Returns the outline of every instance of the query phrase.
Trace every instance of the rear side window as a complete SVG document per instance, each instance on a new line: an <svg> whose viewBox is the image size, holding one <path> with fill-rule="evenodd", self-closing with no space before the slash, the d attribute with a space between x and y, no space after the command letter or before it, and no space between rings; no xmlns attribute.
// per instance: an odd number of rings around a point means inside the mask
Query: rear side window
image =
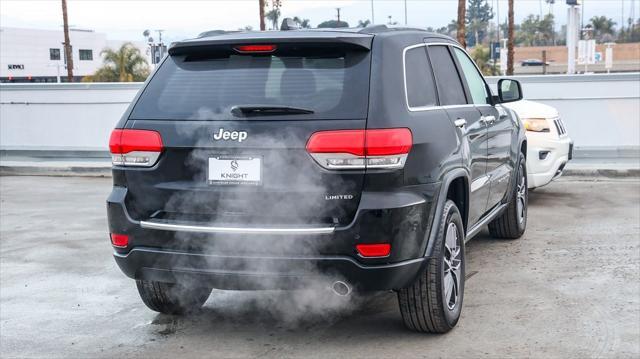
<svg viewBox="0 0 640 359"><path fill-rule="evenodd" d="M459 48L454 48L454 51L459 62L467 82L468 87L471 93L471 96L474 104L489 104L489 99L485 83L478 70L470 58Z"/></svg>
<svg viewBox="0 0 640 359"><path fill-rule="evenodd" d="M427 107L436 105L436 96L435 87L432 76L431 67L426 55L425 46L409 49L405 54L405 79L407 95L407 101L409 109L414 109L422 107Z"/></svg>
<svg viewBox="0 0 640 359"><path fill-rule="evenodd" d="M449 51L446 46L429 46L428 51L432 62L437 85L440 102L441 106L467 104L466 98L462 84L454 62Z"/></svg>
<svg viewBox="0 0 640 359"><path fill-rule="evenodd" d="M296 56L288 52L286 56L233 54L222 56L184 55L168 57L146 88L132 111L130 119L211 120L232 120L231 107L238 106L270 105L294 107L312 110L312 114L260 116L261 120L301 117L312 119L365 119L368 108L369 76L369 52L333 52L306 56Z"/></svg>

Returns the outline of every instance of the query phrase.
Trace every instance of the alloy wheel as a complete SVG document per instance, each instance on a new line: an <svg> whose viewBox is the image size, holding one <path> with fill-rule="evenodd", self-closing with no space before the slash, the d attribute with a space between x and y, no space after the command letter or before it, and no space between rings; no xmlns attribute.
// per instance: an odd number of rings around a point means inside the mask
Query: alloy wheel
<svg viewBox="0 0 640 359"><path fill-rule="evenodd" d="M445 238L445 252L443 257L444 267L444 298L449 310L453 310L456 306L460 297L462 268L462 257L461 242L457 225L453 222L448 225Z"/></svg>
<svg viewBox="0 0 640 359"><path fill-rule="evenodd" d="M517 187L516 200L518 220L520 224L522 224L526 216L527 187L525 174L521 167L520 171L520 176L519 181Z"/></svg>

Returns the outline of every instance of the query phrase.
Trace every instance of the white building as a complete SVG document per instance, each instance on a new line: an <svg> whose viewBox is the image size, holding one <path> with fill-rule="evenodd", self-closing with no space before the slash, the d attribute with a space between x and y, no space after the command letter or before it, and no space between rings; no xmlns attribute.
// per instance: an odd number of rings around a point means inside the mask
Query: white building
<svg viewBox="0 0 640 359"><path fill-rule="evenodd" d="M66 61L64 47L64 34L62 28L58 31L52 30L46 30L0 27L0 82L67 82ZM69 34L72 48L74 81L79 81L85 76L93 74L103 63L101 53L104 48L118 49L126 41L108 40L105 33L97 33L92 30L70 29ZM147 59L151 63L148 46L144 41L131 41Z"/></svg>

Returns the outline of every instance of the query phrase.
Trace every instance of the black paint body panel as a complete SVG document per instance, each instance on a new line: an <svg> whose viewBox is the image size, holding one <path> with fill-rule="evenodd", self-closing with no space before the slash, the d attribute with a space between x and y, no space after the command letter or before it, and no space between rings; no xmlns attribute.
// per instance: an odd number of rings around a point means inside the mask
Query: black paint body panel
<svg viewBox="0 0 640 359"><path fill-rule="evenodd" d="M270 39L267 32L252 36L238 35L238 39L250 43L304 41L305 34L324 44L336 41L356 46L362 51L370 51L370 75L368 88L369 98L367 118L305 121L303 116L274 121L206 121L128 120L139 94L115 127L156 130L161 133L165 148L157 164L150 168L113 167L114 188L106 203L110 232L130 235L129 247L114 249L116 262L127 276L171 282L196 278L222 289L289 288L304 284L306 279L319 276L346 280L356 287L373 290L398 289L410 284L431 258L433 237L439 226L438 219L451 183L462 180L466 207L461 209L468 229L483 218L496 204L508 201L508 190L521 146L525 140L524 131L514 112L491 105L483 109L470 104L460 109L437 106L420 111L409 111L405 95L403 50L410 46L433 42L456 45L452 39L418 30L398 30L369 33L306 31L280 33ZM317 130L410 128L414 143L402 170L331 171L321 168L305 151L306 140ZM213 187L205 183L206 158L219 153L260 155L267 164L279 159L275 165L265 168L265 181L261 187ZM139 221L168 218L176 223L191 223L205 216L203 223L252 226L335 226L334 233L319 235L241 235L176 232L141 228ZM363 258L354 250L357 243L391 243L391 255L383 258ZM234 43L234 34L222 37L189 41L178 44L170 53L182 53L198 47ZM227 130L247 130L248 136L245 143L212 142L210 136L223 126ZM485 127L477 121L484 112L496 113L495 127ZM353 194L353 199L332 202L325 199L325 194ZM487 176L488 182L472 193L473 180ZM455 127L454 121L463 115L467 121L466 129ZM191 204L193 213L177 213Z"/></svg>

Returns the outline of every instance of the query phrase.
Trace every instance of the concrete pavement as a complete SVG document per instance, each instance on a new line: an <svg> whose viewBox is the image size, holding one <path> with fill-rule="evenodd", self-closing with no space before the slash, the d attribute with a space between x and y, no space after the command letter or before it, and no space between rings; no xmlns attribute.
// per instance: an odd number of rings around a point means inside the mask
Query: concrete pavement
<svg viewBox="0 0 640 359"><path fill-rule="evenodd" d="M636 358L640 356L640 181L634 179L597 181L561 179L530 194L529 226L524 237L514 241L493 240L485 233L467 244L467 279L463 312L459 326L446 335L422 335L404 330L394 293L380 293L372 297L337 301L320 293L267 291L263 292L214 292L200 314L189 317L166 316L149 311L139 299L133 281L123 276L112 260L106 225L105 199L110 190L110 180L102 178L22 177L0 177L0 358L64 358L71 357L96 358L303 357L307 358L326 357L408 357L494 358L515 357L557 358Z"/></svg>
<svg viewBox="0 0 640 359"><path fill-rule="evenodd" d="M0 160L0 175L54 176L111 177L111 164L109 158L86 158L82 157L74 158L46 158L11 156L2 156ZM640 177L640 157L618 157L600 158L576 158L567 163L563 176L602 177L614 178L621 177Z"/></svg>

